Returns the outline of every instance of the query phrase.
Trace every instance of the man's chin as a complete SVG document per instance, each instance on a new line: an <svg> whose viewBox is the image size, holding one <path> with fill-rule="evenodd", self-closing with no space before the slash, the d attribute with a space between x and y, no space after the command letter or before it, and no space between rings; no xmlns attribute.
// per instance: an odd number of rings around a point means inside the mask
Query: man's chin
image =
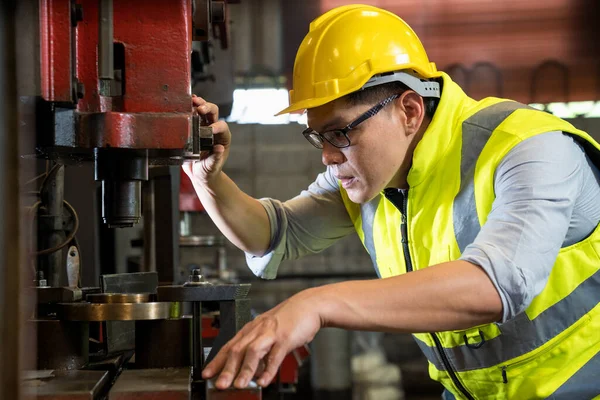
<svg viewBox="0 0 600 400"><path fill-rule="evenodd" d="M359 204L363 204L368 202L376 197L378 193L370 194L363 190L353 189L349 190L347 190L347 193L350 200L354 203Z"/></svg>

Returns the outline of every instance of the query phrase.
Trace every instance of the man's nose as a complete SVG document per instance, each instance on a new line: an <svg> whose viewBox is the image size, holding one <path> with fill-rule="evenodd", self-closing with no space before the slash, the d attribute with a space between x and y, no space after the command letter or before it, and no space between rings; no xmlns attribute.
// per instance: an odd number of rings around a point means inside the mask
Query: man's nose
<svg viewBox="0 0 600 400"><path fill-rule="evenodd" d="M339 148L332 145L328 142L324 141L323 145L322 154L322 160L323 164L327 166L341 164L345 161L345 157Z"/></svg>

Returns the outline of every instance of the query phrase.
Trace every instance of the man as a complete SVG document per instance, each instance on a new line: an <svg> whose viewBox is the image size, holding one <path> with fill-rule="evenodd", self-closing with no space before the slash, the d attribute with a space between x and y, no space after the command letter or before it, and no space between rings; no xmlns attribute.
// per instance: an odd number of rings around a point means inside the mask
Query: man
<svg viewBox="0 0 600 400"><path fill-rule="evenodd" d="M256 200L243 193L221 170L229 151L231 135L225 122L219 121L217 106L195 97L196 110L210 120L219 143L210 155L186 169L206 210L227 238L248 254L248 265L259 277L274 278L279 261L321 251L342 237L356 231L370 255L380 280L344 282L305 290L258 317L229 342L203 372L204 378L217 378L216 387L244 387L258 371L258 383L264 386L272 380L285 354L311 340L321 327L412 333L429 361L431 377L446 386L445 398L590 398L600 393L600 255L600 173L600 147L591 137L563 120L512 101L490 98L477 102L468 96L430 61L412 29L394 14L371 6L353 5L333 9L314 21L297 54L290 106L282 112L307 109L309 128L302 133L321 153L326 169L306 191L290 201Z"/></svg>

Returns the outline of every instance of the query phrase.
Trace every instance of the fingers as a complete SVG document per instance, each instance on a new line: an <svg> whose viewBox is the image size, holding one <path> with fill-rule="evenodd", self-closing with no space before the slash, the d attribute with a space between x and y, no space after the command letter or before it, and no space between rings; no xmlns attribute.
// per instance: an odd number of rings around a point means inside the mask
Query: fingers
<svg viewBox="0 0 600 400"><path fill-rule="evenodd" d="M253 379L258 380L259 377L264 373L266 366L264 359L264 358L259 361L258 366L254 374Z"/></svg>
<svg viewBox="0 0 600 400"><path fill-rule="evenodd" d="M217 105L212 103L208 102L202 98L194 95L192 98L192 102L195 108L199 115L203 116L208 124L212 124L218 121L219 117L219 110Z"/></svg>
<svg viewBox="0 0 600 400"><path fill-rule="evenodd" d="M204 369L201 376L205 379L213 378L219 371L225 371L226 368L237 373L242 357L238 355L242 349L253 336L248 331L250 323L243 327L229 342L224 345L215 357ZM231 384L230 380L225 388ZM221 372L219 379L224 375Z"/></svg>
<svg viewBox="0 0 600 400"><path fill-rule="evenodd" d="M277 342L272 348L269 354L268 358L266 362L267 366L264 372L257 382L260 386L265 387L273 380L276 375L278 371L280 366L288 352L285 347L281 344Z"/></svg>
<svg viewBox="0 0 600 400"><path fill-rule="evenodd" d="M269 353L274 341L272 337L267 337L263 336L256 339L246 349L244 361L241 367L237 378L234 383L235 387L239 389L246 387L257 371L260 361Z"/></svg>
<svg viewBox="0 0 600 400"><path fill-rule="evenodd" d="M246 359L248 351L251 346L249 346L250 340L243 338L237 341L232 340L233 343L226 353L226 359L225 364L219 376L215 385L219 389L225 389L231 386L238 373L242 367L242 361ZM236 387L245 387L249 380L244 380L237 382ZM246 375L251 368L251 367L246 364L243 368ZM243 386L239 386L241 381L243 382Z"/></svg>

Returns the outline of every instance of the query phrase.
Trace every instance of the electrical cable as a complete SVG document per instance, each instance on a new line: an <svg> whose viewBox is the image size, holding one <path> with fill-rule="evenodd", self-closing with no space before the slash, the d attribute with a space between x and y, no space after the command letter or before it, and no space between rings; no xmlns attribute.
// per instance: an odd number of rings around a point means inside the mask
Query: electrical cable
<svg viewBox="0 0 600 400"><path fill-rule="evenodd" d="M60 250L70 244L74 239L77 232L79 228L79 218L75 210L72 205L65 200L63 200L64 204L72 215L74 219L74 226L70 233L65 240L60 244L51 248L36 251L31 253L32 255L41 256L50 254ZM35 214L41 203L39 201L34 204L30 210L30 213Z"/></svg>

